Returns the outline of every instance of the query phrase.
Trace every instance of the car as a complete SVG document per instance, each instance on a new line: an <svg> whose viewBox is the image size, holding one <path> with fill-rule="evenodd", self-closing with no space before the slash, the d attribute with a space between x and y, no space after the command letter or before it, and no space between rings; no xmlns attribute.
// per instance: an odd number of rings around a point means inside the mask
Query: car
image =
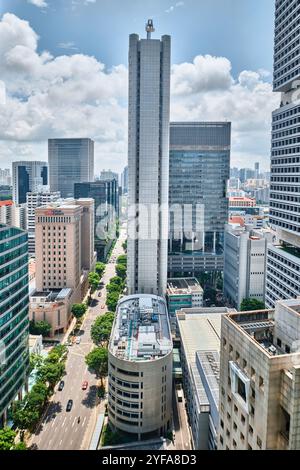
<svg viewBox="0 0 300 470"><path fill-rule="evenodd" d="M105 307L105 305L103 305L102 304L101 309L104 309Z"/></svg>
<svg viewBox="0 0 300 470"><path fill-rule="evenodd" d="M88 387L88 381L84 381L82 384L82 390L86 390Z"/></svg>
<svg viewBox="0 0 300 470"><path fill-rule="evenodd" d="M76 339L76 344L80 344L81 340L80 336L79 338L78 336Z"/></svg>
<svg viewBox="0 0 300 470"><path fill-rule="evenodd" d="M60 381L58 388L59 391L62 391L64 387L64 381L62 381L64 380Z"/></svg>
<svg viewBox="0 0 300 470"><path fill-rule="evenodd" d="M98 294L98 297L101 297L102 293L100 291Z"/></svg>
<svg viewBox="0 0 300 470"><path fill-rule="evenodd" d="M71 399L69 399L67 403L66 410L68 412L70 412L72 408L73 404L73 400Z"/></svg>

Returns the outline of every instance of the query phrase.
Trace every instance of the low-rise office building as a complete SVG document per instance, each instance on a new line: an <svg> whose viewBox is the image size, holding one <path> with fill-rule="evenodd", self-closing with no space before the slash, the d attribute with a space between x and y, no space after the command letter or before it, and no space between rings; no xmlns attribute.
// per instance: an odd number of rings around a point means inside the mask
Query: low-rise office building
<svg viewBox="0 0 300 470"><path fill-rule="evenodd" d="M227 314L222 317L221 338L220 381L220 420L218 444L218 449L236 450L287 450L300 449L300 347L300 298L288 300L282 300L277 302L274 310L255 311Z"/></svg>
<svg viewBox="0 0 300 470"><path fill-rule="evenodd" d="M172 353L173 347L166 303L164 299L158 296L143 294L125 296L119 302L109 345L108 377L108 412L109 422L112 427L127 433L134 434L140 439L146 439L153 435L165 435L171 424L172 406Z"/></svg>
<svg viewBox="0 0 300 470"><path fill-rule="evenodd" d="M218 422L219 386L219 359L220 345L221 317L231 309L223 307L219 308L201 308L183 309L177 312L178 333L180 340L180 349L183 385L186 400L188 416L192 434L193 447L199 450L216 449L217 443Z"/></svg>
<svg viewBox="0 0 300 470"><path fill-rule="evenodd" d="M263 235L259 236L259 231L254 232L243 227L228 227L225 233L224 274L224 295L235 307L239 308L243 299L252 298L257 300L264 301L265 289L265 280L266 260L267 240Z"/></svg>
<svg viewBox="0 0 300 470"><path fill-rule="evenodd" d="M176 330L176 311L184 308L203 307L203 290L196 278L169 278L167 284L167 292L166 294L168 309L172 331L172 332Z"/></svg>

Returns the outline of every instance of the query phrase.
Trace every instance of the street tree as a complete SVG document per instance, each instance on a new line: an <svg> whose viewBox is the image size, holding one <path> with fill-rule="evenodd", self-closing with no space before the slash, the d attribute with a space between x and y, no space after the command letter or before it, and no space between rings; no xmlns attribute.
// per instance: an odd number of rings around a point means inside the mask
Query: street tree
<svg viewBox="0 0 300 470"><path fill-rule="evenodd" d="M247 298L242 300L240 307L240 311L246 311L261 310L265 309L265 305L264 302L257 299Z"/></svg>
<svg viewBox="0 0 300 470"><path fill-rule="evenodd" d="M41 335L44 337L49 337L51 329L51 325L47 322L45 321L41 321L35 322L32 320L30 321L29 330L30 334L35 335Z"/></svg>
<svg viewBox="0 0 300 470"><path fill-rule="evenodd" d="M103 385L103 378L107 375L108 371L108 352L107 348L101 347L95 347L91 352L86 355L85 359L86 363L91 370L95 372L96 376L100 378L101 380L101 385Z"/></svg>
<svg viewBox="0 0 300 470"><path fill-rule="evenodd" d="M117 264L116 267L116 271L117 275L123 279L123 281L126 277L126 272L127 270L126 265L122 264Z"/></svg>
<svg viewBox="0 0 300 470"><path fill-rule="evenodd" d="M14 445L14 441L16 436L16 432L9 428L10 427L6 427L0 430L0 450L10 450L12 449Z"/></svg>
<svg viewBox="0 0 300 470"><path fill-rule="evenodd" d="M72 307L71 311L75 318L78 319L82 317L85 313L87 309L87 307L85 303L76 303L72 305Z"/></svg>

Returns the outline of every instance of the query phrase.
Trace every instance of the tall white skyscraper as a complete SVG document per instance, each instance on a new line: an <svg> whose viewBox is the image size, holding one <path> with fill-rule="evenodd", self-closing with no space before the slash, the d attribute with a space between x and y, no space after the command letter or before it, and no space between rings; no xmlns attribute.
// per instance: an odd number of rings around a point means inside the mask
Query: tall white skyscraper
<svg viewBox="0 0 300 470"><path fill-rule="evenodd" d="M273 308L278 299L295 298L300 295L300 188L299 184L300 164L300 132L299 128L300 116L299 98L300 94L300 52L299 48L300 34L299 30L300 14L300 3L289 0L276 0L275 21L274 66L273 88L275 92L281 92L281 100L280 107L273 112L272 121L272 143L271 166L270 199L270 225L276 229L278 244L268 246L266 290L266 306Z"/></svg>
<svg viewBox="0 0 300 470"><path fill-rule="evenodd" d="M158 294L163 295L166 289L167 275L168 203L169 169L169 125L170 103L170 67L171 37L165 35L160 39L151 39L151 34L154 30L152 20L146 24L147 39L141 39L135 34L130 35L129 54L129 133L128 156L129 190L128 260L128 290L130 294L139 293Z"/></svg>

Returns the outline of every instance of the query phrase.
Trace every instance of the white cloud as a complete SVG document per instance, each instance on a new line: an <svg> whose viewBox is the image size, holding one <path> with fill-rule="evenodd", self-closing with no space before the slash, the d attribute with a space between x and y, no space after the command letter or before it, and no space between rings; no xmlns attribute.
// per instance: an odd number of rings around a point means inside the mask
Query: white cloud
<svg viewBox="0 0 300 470"><path fill-rule="evenodd" d="M53 137L63 137L80 136L93 138L96 142L96 170L105 167L120 171L126 162L127 144L127 68L122 64L109 70L96 58L78 53L53 57L47 51L37 53L38 37L27 22L11 14L5 14L0 22L0 76L6 88L6 103L0 103L0 167L17 158L47 158L47 139ZM237 78L233 77L229 60L225 57L198 56L190 63L177 64L172 67L171 104L171 120L232 120L232 163L249 166L251 160L260 161L266 168L269 163L271 113L279 101L278 95L272 93L271 83L266 82L266 71L242 71Z"/></svg>
<svg viewBox="0 0 300 470"><path fill-rule="evenodd" d="M180 2L175 3L175 5L171 5L166 11L165 9L165 13L171 13L177 8L182 7L184 6L184 2L182 1L178 1Z"/></svg>
<svg viewBox="0 0 300 470"><path fill-rule="evenodd" d="M29 3L38 7L43 8L47 7L48 5L45 0L27 0L28 2Z"/></svg>
<svg viewBox="0 0 300 470"><path fill-rule="evenodd" d="M78 48L73 41L69 41L67 42L62 42L58 44L58 47L61 49L77 51L78 49Z"/></svg>

